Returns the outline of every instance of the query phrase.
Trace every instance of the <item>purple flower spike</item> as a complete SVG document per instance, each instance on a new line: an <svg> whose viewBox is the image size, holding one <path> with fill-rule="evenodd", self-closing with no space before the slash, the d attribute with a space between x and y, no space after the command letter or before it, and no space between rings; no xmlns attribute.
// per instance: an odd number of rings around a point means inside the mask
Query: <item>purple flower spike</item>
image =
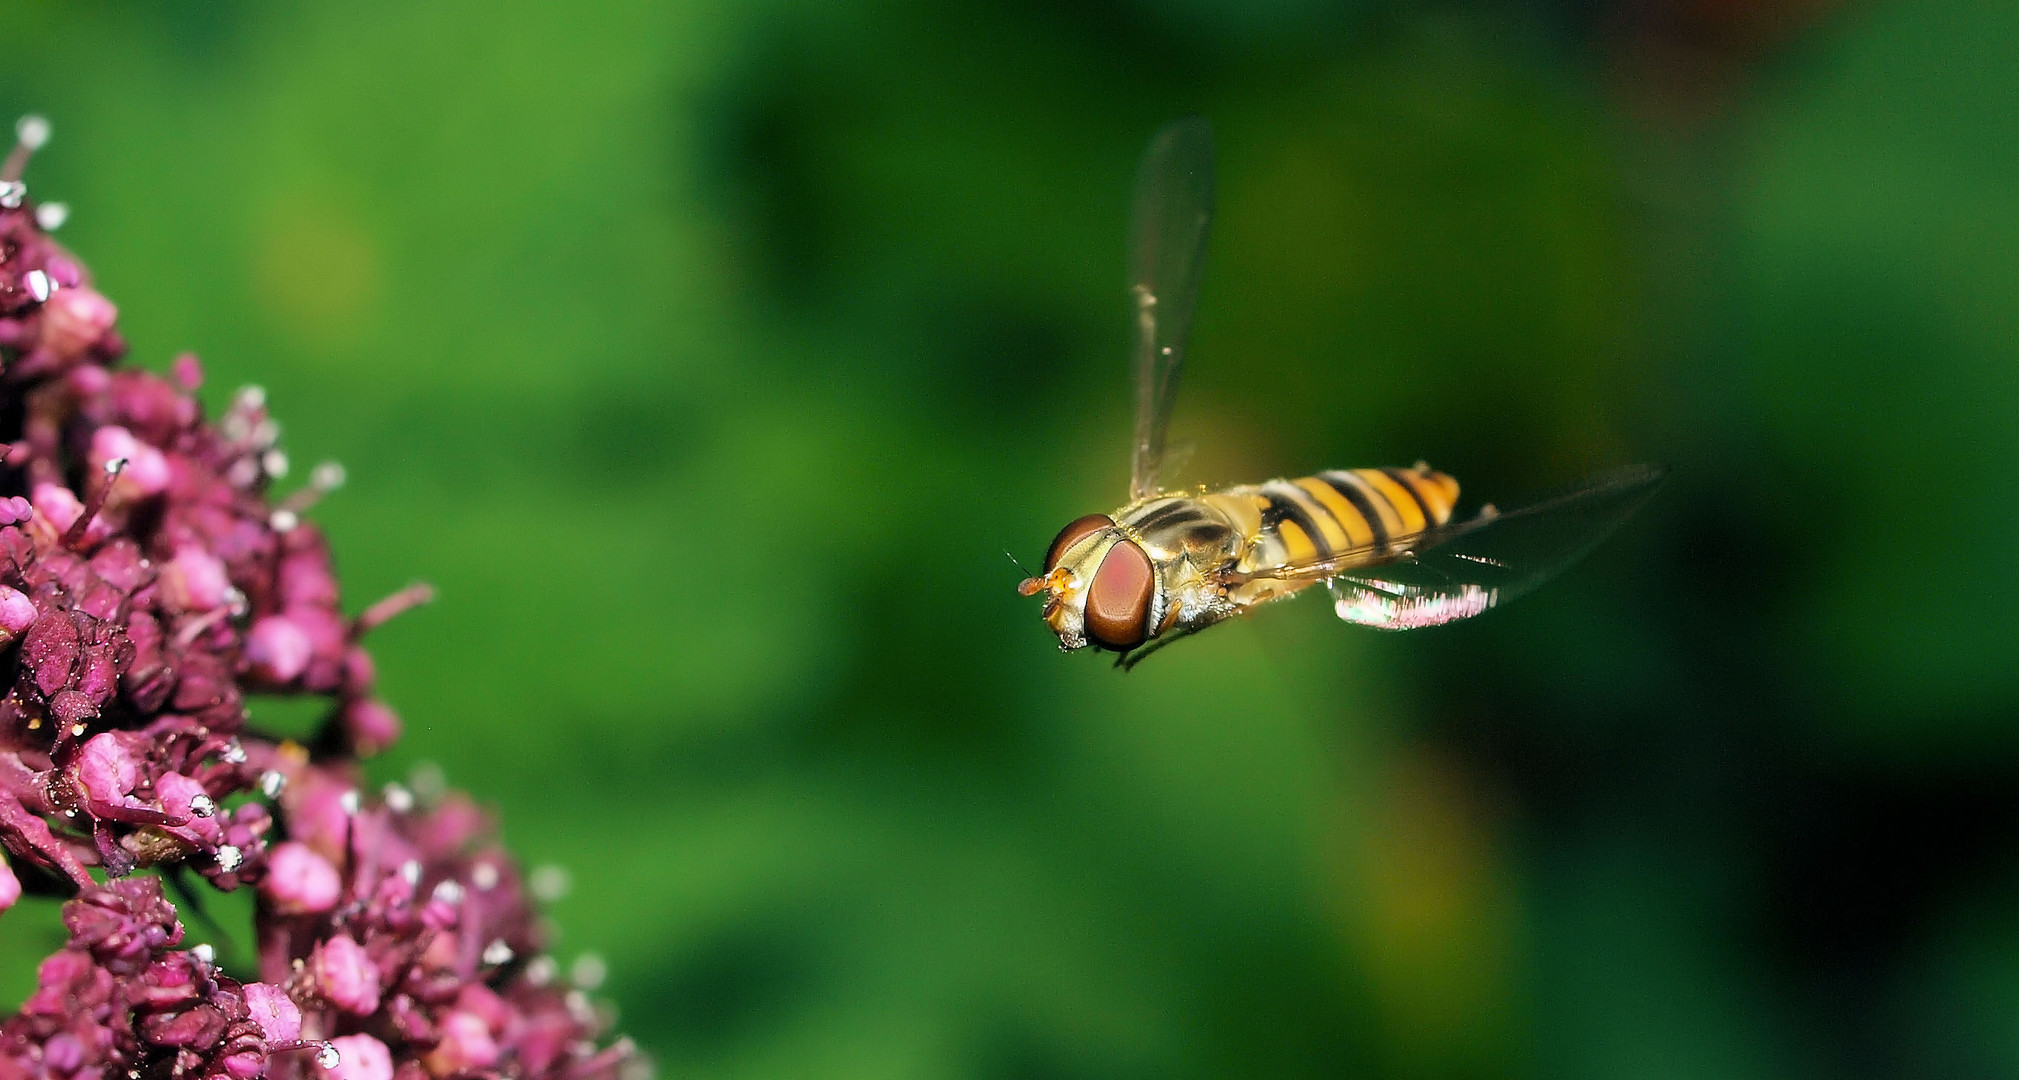
<svg viewBox="0 0 2019 1080"><path fill-rule="evenodd" d="M328 861L304 844L297 842L287 842L275 846L268 854L268 872L260 891L272 904L275 911L285 914L312 914L327 911L334 907L341 895L342 885L338 872Z"/></svg>
<svg viewBox="0 0 2019 1080"><path fill-rule="evenodd" d="M496 846L491 818L464 794L388 786L380 799L366 794L356 761L398 740L399 717L375 696L376 670L363 636L432 596L426 585L407 588L348 619L326 540L307 515L344 477L328 463L278 502L267 495L289 468L263 391L248 386L213 423L192 395L204 376L194 356L176 357L167 378L117 365L124 352L112 305L46 232L17 178L48 124L25 121L0 196L0 411L13 419L0 461L26 495L0 496L0 651L9 683L0 694L0 912L17 902L24 883L7 859L27 860L77 892L62 911L70 942L40 966L36 991L0 1028L0 1080L368 1080L615 1080L633 1052L623 1039L599 1051L597 1010L558 976L514 863ZM218 968L208 946L179 950L183 929L156 876L127 876L142 868L180 866L222 890L253 885L261 981L242 985ZM328 700L327 727L302 745L271 739L246 726L246 693L316 694Z"/></svg>

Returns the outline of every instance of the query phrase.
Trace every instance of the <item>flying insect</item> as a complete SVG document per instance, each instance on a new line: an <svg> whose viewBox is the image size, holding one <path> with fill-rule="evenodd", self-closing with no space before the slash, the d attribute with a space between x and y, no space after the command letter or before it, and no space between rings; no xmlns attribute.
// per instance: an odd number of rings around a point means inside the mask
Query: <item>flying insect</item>
<svg viewBox="0 0 2019 1080"><path fill-rule="evenodd" d="M1160 484L1168 423L1196 298L1213 203L1213 154L1210 127L1201 117L1187 117L1165 127L1151 141L1138 168L1131 223L1131 293L1135 304L1134 419L1129 502L1110 514L1089 514L1067 524L1050 544L1041 574L1022 581L1019 593L1044 596L1043 617L1066 651L1091 647L1117 653L1117 666L1130 667L1157 648L1322 582L1331 594L1337 616L1350 623L1389 630L1428 627L1476 616L1535 588L1591 550L1651 495L1665 474L1659 466L1633 465L1599 474L1540 502L1505 512L1488 505L1469 518L1454 520L1459 482L1427 466L1337 470L1216 490L1170 491Z"/></svg>

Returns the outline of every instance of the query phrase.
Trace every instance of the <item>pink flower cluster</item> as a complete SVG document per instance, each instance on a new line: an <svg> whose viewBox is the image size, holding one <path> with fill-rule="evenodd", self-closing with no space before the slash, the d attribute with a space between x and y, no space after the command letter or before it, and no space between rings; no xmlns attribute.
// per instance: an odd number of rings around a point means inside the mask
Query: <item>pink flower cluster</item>
<svg viewBox="0 0 2019 1080"><path fill-rule="evenodd" d="M177 357L168 378L116 366L124 353L112 305L47 233L62 216L28 200L20 171L48 128L30 117L0 171L0 849L0 912L29 890L64 895L70 945L43 964L36 994L0 1028L0 1080L180 1078L390 1080L484 1076L608 1080L632 1067L629 1041L598 1049L602 1023L584 996L557 979L515 869L472 802L452 792L424 799L397 786L367 799L356 764L398 738L398 717L374 696L375 669L360 637L428 595L418 586L346 617L323 534L301 517L342 475L327 465L287 498L269 497L288 470L261 392L244 389L214 424L194 398L203 374L194 356ZM257 887L258 971L224 972L208 946L180 950L183 930L160 882L197 887ZM322 731L306 748L248 727L246 693L323 695L331 704Z"/></svg>

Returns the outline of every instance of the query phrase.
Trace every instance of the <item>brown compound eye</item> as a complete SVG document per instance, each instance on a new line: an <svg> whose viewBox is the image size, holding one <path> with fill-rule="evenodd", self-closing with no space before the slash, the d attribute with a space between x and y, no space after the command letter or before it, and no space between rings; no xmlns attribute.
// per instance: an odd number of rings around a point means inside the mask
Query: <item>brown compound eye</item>
<svg viewBox="0 0 2019 1080"><path fill-rule="evenodd" d="M1087 636L1096 644L1115 651L1125 651L1141 644L1148 636L1150 606L1154 590L1154 568L1147 554L1134 541L1124 540L1113 546L1103 558L1088 589L1084 612L1084 626Z"/></svg>
<svg viewBox="0 0 2019 1080"><path fill-rule="evenodd" d="M1055 569L1064 552L1090 534L1114 525L1113 519L1103 514L1090 514L1072 521L1062 529L1050 546L1044 564L1046 574Z"/></svg>

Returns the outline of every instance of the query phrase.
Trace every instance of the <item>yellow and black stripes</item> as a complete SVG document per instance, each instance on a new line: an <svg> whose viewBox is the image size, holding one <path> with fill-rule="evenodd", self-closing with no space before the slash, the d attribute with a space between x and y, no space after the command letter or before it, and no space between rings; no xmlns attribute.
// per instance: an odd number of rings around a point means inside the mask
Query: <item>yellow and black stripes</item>
<svg viewBox="0 0 2019 1080"><path fill-rule="evenodd" d="M1242 568L1250 570L1272 565L1297 565L1345 556L1362 556L1370 562L1407 549L1416 536L1449 520L1459 489L1454 479L1420 465L1411 469L1363 469L1330 471L1311 476L1234 488L1205 497L1206 502L1226 514L1253 544Z"/></svg>

